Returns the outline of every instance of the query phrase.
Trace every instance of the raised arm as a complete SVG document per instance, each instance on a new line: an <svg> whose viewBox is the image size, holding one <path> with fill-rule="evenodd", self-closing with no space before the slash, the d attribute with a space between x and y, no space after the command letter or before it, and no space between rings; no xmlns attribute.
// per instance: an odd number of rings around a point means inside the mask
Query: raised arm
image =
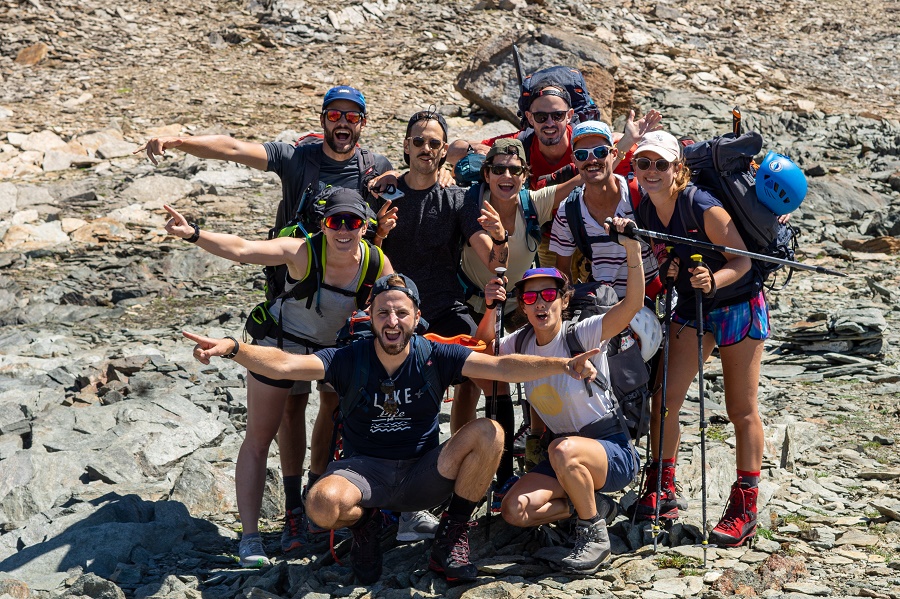
<svg viewBox="0 0 900 599"><path fill-rule="evenodd" d="M546 357L515 354L498 357L472 352L462 367L462 374L468 378L494 380L512 383L530 381L549 376L567 374L578 380L593 380L597 371L588 359L600 353L600 348L594 348L573 358Z"/></svg>
<svg viewBox="0 0 900 599"><path fill-rule="evenodd" d="M324 363L315 355L305 355L291 354L277 348L239 343L232 338L220 339L209 338L184 331L183 336L197 344L193 351L193 357L203 364L209 364L212 357L228 356L232 359L252 372L274 379L313 381L322 379L325 375Z"/></svg>
<svg viewBox="0 0 900 599"><path fill-rule="evenodd" d="M478 223L482 225L482 230L478 231L471 235L468 241L470 245L487 268L492 271L499 267L506 268L508 263L508 239L507 232L502 225L499 214L488 202L484 202L480 215L477 219Z"/></svg>
<svg viewBox="0 0 900 599"><path fill-rule="evenodd" d="M135 151L135 154L146 151L148 157L154 165L159 164L154 156L165 156L165 150L172 148L177 148L182 151L200 158L222 160L236 162L256 169L266 171L268 164L268 157L264 146L260 143L240 141L225 135L164 137L154 138L147 141L144 146Z"/></svg>
<svg viewBox="0 0 900 599"><path fill-rule="evenodd" d="M626 265L628 269L625 297L613 306L603 318L602 335L602 340L607 340L618 334L627 327L643 305L645 283L644 279L643 260L640 243L636 239L618 235L618 241L626 249ZM617 217L612 220L612 224L605 224L607 231L614 227L621 233L625 231L625 227L632 221Z"/></svg>
<svg viewBox="0 0 900 599"><path fill-rule="evenodd" d="M292 277L302 279L305 273L308 260L308 254L304 239L285 237L262 241L250 241L234 235L216 233L196 228L171 206L163 205L171 217L165 227L168 233L182 239L190 239L197 233L196 245L213 254L236 262L269 266L286 264Z"/></svg>

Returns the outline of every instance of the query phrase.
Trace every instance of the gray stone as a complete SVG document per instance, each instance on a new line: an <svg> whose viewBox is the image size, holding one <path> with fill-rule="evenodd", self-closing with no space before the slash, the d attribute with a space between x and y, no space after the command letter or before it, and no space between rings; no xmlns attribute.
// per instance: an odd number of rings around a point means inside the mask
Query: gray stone
<svg viewBox="0 0 900 599"><path fill-rule="evenodd" d="M92 573L85 573L77 579L73 585L61 596L62 599L88 597L92 599L125 599L125 594L117 585Z"/></svg>
<svg viewBox="0 0 900 599"><path fill-rule="evenodd" d="M218 187L232 187L244 185L252 178L262 176L267 176L251 169L242 167L231 167L233 168L200 171L191 178L191 181Z"/></svg>
<svg viewBox="0 0 900 599"><path fill-rule="evenodd" d="M146 208L161 208L164 203L171 204L185 197L194 190L192 184L182 178L157 175L152 175L136 180L122 192L122 196L140 203Z"/></svg>
<svg viewBox="0 0 900 599"><path fill-rule="evenodd" d="M15 184L7 182L0 182L0 214L7 214L15 212L17 207L17 202L18 190Z"/></svg>
<svg viewBox="0 0 900 599"><path fill-rule="evenodd" d="M84 471L84 457L74 452L65 452L49 454L33 450L27 450L18 453L0 463L0 523L19 523L42 511L49 509L60 497L67 497L80 486L79 478Z"/></svg>
<svg viewBox="0 0 900 599"><path fill-rule="evenodd" d="M52 172L65 170L70 168L75 157L72 153L50 150L44 154L42 165L44 172Z"/></svg>
<svg viewBox="0 0 900 599"><path fill-rule="evenodd" d="M828 596L832 594L832 589L826 586L814 583L794 582L790 582L783 585L783 590L789 592L803 593L803 594L815 596Z"/></svg>
<svg viewBox="0 0 900 599"><path fill-rule="evenodd" d="M139 147L135 144L121 140L111 140L99 146L96 151L97 157L108 160L132 155Z"/></svg>
<svg viewBox="0 0 900 599"><path fill-rule="evenodd" d="M205 514L236 511L236 502L234 492L234 479L233 464L221 464L227 468L216 466L192 456L187 458L183 465L182 470L173 487L170 498L183 504L193 516Z"/></svg>
<svg viewBox="0 0 900 599"><path fill-rule="evenodd" d="M58 135L48 130L29 134L21 144L20 148L24 151L36 151L45 153L51 150L62 148L66 146L66 142L61 139Z"/></svg>

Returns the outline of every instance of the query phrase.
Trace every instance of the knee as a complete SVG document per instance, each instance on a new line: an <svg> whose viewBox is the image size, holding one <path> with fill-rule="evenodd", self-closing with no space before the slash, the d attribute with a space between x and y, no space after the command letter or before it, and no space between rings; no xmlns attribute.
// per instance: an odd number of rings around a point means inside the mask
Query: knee
<svg viewBox="0 0 900 599"><path fill-rule="evenodd" d="M309 490L305 505L307 514L315 523L324 528L332 528L337 521L340 513L339 507L342 501L342 494L338 488L330 483L327 479L321 479Z"/></svg>
<svg viewBox="0 0 900 599"><path fill-rule="evenodd" d="M502 451L505 435L502 427L498 422L488 418L480 418L468 424L474 438L476 451L481 450L491 453Z"/></svg>
<svg viewBox="0 0 900 599"><path fill-rule="evenodd" d="M574 455L574 444L567 437L553 441L548 448L548 455L551 465L556 472L560 472L578 465L578 463Z"/></svg>
<svg viewBox="0 0 900 599"><path fill-rule="evenodd" d="M288 422L301 421L305 420L305 414L307 402L308 401L296 399L299 396L292 396L285 404L283 412L283 419Z"/></svg>
<svg viewBox="0 0 900 599"><path fill-rule="evenodd" d="M501 516L508 524L519 527L526 527L528 521L526 509L527 499L525 495L513 495L508 493L501 502Z"/></svg>

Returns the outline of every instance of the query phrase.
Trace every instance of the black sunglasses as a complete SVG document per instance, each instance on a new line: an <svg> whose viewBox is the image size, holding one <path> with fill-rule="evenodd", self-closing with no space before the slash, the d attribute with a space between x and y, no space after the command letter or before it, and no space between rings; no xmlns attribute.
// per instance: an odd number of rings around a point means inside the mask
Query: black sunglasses
<svg viewBox="0 0 900 599"><path fill-rule="evenodd" d="M658 159L654 161L644 157L639 157L634 160L634 164L637 169L643 171L649 170L651 165L655 165L656 170L660 172L667 171L672 163L664 159Z"/></svg>
<svg viewBox="0 0 900 599"><path fill-rule="evenodd" d="M490 172L494 175L500 176L507 172L509 172L513 176L519 176L525 171L525 167L516 165L489 165Z"/></svg>
<svg viewBox="0 0 900 599"><path fill-rule="evenodd" d="M427 140L423 137L419 136L408 138L416 148L421 148L427 143L429 148L432 150L437 150L442 147L444 143L442 140L434 138L428 139Z"/></svg>
<svg viewBox="0 0 900 599"><path fill-rule="evenodd" d="M556 122L562 122L565 118L568 112L569 111L555 111L551 112L535 112L531 113L533 118L535 122L541 124L546 122L548 118L552 118Z"/></svg>

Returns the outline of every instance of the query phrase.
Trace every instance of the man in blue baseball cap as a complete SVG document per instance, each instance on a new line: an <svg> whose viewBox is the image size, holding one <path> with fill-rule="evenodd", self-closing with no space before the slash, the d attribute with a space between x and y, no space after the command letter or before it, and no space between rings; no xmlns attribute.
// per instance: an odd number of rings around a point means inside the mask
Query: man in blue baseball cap
<svg viewBox="0 0 900 599"><path fill-rule="evenodd" d="M592 280L606 283L613 287L620 299L624 296L628 274L624 248L611 240L605 231L603 224L607 217L619 217L634 220L632 200L628 184L624 177L614 173L619 151L613 141L613 133L606 123L599 121L587 121L574 126L572 134L573 158L584 184L575 189L560 206L554 219L549 250L557 255L556 267L564 273L571 272L572 256L578 248L588 262ZM649 245L641 243L645 277L652 298L658 291L658 265Z"/></svg>
<svg viewBox="0 0 900 599"><path fill-rule="evenodd" d="M377 175L393 170L390 162L384 157L357 145L368 114L365 98L358 89L342 84L328 90L324 96L320 117L323 134L307 134L295 143L275 141L263 143L241 141L225 135L163 137L150 139L138 152L145 151L152 163L157 164L156 156L165 156L166 149L175 148L201 158L237 162L258 170L276 172L281 179L283 195L275 219L275 230L283 228L296 216L302 197L315 198L327 186L355 189L372 207L374 199L369 193L369 184ZM286 401L277 435L286 499L286 517L281 549L286 552L301 546L308 532L302 521L302 479L306 445L305 410L312 387L308 381L298 381L290 390L290 399ZM245 550L243 540L258 539L258 527L268 451L272 436L255 428L248 428L238 459L237 496L243 532L241 563L246 566L263 566L269 563L260 543L254 551ZM309 474L312 481L325 470L330 439L332 406L323 401L313 430ZM271 404L270 398L248 394L248 412L259 420ZM301 221L309 232L319 231L321 216L310 211ZM286 270L277 272L269 288L277 297L283 287ZM388 230L386 224L379 234L384 237Z"/></svg>

